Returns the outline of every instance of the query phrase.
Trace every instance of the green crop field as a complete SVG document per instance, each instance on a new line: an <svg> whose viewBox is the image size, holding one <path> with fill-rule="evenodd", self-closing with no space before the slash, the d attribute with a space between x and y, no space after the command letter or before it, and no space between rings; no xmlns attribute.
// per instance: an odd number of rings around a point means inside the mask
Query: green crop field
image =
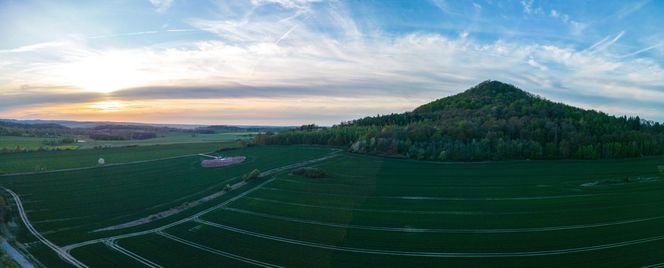
<svg viewBox="0 0 664 268"><path fill-rule="evenodd" d="M104 147L113 147L133 145L160 145L182 143L199 143L224 142L250 138L259 132L242 132L203 134L195 134L183 132L168 132L160 134L155 138L140 140L95 140L84 137L76 137L81 142L56 146L50 146L45 143L48 141L56 141L64 137L54 137L50 138L32 137L0 136L0 149L5 148L12 149L18 147L29 150L35 150L41 147L54 150L58 149L62 150L89 149L101 146Z"/></svg>
<svg viewBox="0 0 664 268"><path fill-rule="evenodd" d="M213 143L201 143L139 146L68 151L54 151L36 152L10 153L0 154L0 174L4 173L31 172L38 171L43 167L46 171L51 170L97 166L99 158L104 158L107 164L113 164L180 156L189 154L206 153L211 152L222 147L231 147L235 146L235 142L230 142L222 143L217 142Z"/></svg>
<svg viewBox="0 0 664 268"><path fill-rule="evenodd" d="M115 146L138 145L148 145L186 143L198 143L221 142L234 141L240 139L247 139L258 133L254 132L219 133L211 134L196 134L181 132L170 132L166 133L160 133L156 138L141 140L121 140L113 141L85 139L85 142L75 143L83 149L92 148L96 146Z"/></svg>
<svg viewBox="0 0 664 268"><path fill-rule="evenodd" d="M201 168L200 161L206 157L196 155L151 161L58 172L2 176L0 180L1 185L19 194L29 219L36 229L48 239L59 245L67 244L124 232L138 230L166 222L210 206L215 202L207 203L178 215L126 230L99 232L91 232L94 230L127 222L167 210L223 190L226 184L237 182L240 176L256 168L267 170L321 157L331 152L331 148L296 146L294 147L253 147L224 151L224 155L237 155L246 156L247 160L240 164L222 168ZM145 153L156 159L156 154L166 155L174 152L183 153L184 147L193 152L205 152L217 147L202 147L203 143L183 145L118 148L117 156L136 157L140 150L155 149ZM43 260L46 264L61 265L54 256L49 256L49 249L37 243L32 254ZM52 161L63 161L60 154L66 152L39 152L43 158ZM27 232L22 232L18 240L29 242L35 239ZM81 150L70 153L82 153L91 152L96 150ZM157 149L171 148L165 152ZM124 163L130 159L121 159ZM25 155L33 153L15 154Z"/></svg>
<svg viewBox="0 0 664 268"><path fill-rule="evenodd" d="M51 241L69 251L75 258L92 267L144 266L143 262L164 266L253 266L346 267L350 266L393 267L495 266L510 267L595 267L599 266L636 267L664 263L664 179L658 170L664 158L588 161L526 161L471 163L443 163L395 159L340 153L321 161L307 164L327 172L327 177L314 179L291 175L286 169L249 183L192 210L139 227L91 233L95 229L128 221L217 192L227 183L255 168L266 170L334 154L333 148L298 146L263 146L227 151L227 155L247 155L248 161L239 165L216 169L202 169L197 156L118 166L56 173L0 177L1 185L18 193L35 228ZM66 264L26 232L19 240L31 243L30 252L46 265L61 266Z"/></svg>

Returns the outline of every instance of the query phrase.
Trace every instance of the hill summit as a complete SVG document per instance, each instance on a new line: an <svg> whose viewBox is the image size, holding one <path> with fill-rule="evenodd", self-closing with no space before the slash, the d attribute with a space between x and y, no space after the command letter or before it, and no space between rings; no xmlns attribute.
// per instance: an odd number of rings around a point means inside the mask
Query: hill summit
<svg viewBox="0 0 664 268"><path fill-rule="evenodd" d="M353 152L378 154L429 160L454 160L469 161L515 159L590 159L631 157L664 154L664 126L658 123L642 120L638 117L617 117L591 110L586 110L550 101L522 90L512 85L496 81L485 81L461 93L427 103L409 112L368 117L342 123L330 128L322 128L311 125L273 135L269 134L257 136L256 142L266 144L322 144L346 146Z"/></svg>
<svg viewBox="0 0 664 268"><path fill-rule="evenodd" d="M421 106L415 109L414 112L430 112L451 107L459 108L459 104L466 107L473 107L477 108L486 105L508 105L514 101L528 99L536 98L535 96L511 85L496 81L489 80L481 83L476 86L456 95L440 99Z"/></svg>

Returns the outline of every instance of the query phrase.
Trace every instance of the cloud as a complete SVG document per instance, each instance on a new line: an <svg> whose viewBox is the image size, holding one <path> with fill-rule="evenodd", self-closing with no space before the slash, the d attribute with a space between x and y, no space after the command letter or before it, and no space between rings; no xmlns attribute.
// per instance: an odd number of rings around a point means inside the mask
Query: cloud
<svg viewBox="0 0 664 268"><path fill-rule="evenodd" d="M137 47L118 47L96 46L85 40L67 39L4 50L0 64L0 107L17 112L23 107L40 107L42 114L48 114L46 105L81 104L106 100L130 102L140 101L141 105L130 107L170 107L173 111L161 111L182 119L189 110L203 111L210 106L209 102L270 103L272 112L267 108L262 112L272 117L311 118L316 109L325 110L319 117L329 124L363 115L412 108L433 99L453 94L488 79L501 80L557 101L574 101L587 108L606 108L587 100L600 97L607 102L621 102L609 111L618 114L627 114L645 106L652 119L664 119L664 112L652 113L664 104L664 71L659 61L643 57L630 57L654 48L648 47L626 54L615 54L609 47L623 39L624 31L610 35L584 50L571 45L539 40L524 42L514 39L477 39L466 32L453 36L435 32L416 31L387 34L372 32L351 16L351 10L341 2L331 2L314 9L309 1L255 1L227 8L227 2L220 3L222 9L233 9L232 14L218 18L191 18L185 21L197 30L209 32L208 39ZM547 15L573 27L575 21L557 10L551 10ZM243 118L254 118L247 109L228 114ZM525 6L533 13L533 1L524 1ZM58 89L44 87L50 85L63 85ZM389 104L381 108L379 100ZM342 106L352 100L353 106ZM229 103L226 111L234 110ZM294 110L304 116L296 116Z"/></svg>
<svg viewBox="0 0 664 268"><path fill-rule="evenodd" d="M63 46L67 44L67 42L61 41L50 41L52 42L47 42L32 44L10 49L0 49L0 54L11 53L18 53L31 52L48 49L55 48Z"/></svg>
<svg viewBox="0 0 664 268"><path fill-rule="evenodd" d="M0 94L0 112L5 112L17 108L24 108L33 106L46 104L50 105L55 104L80 103L97 100L103 96L99 94L90 92L84 93L72 93L56 92L45 90L41 91L36 91L26 92L19 94Z"/></svg>
<svg viewBox="0 0 664 268"><path fill-rule="evenodd" d="M234 98L285 98L334 96L339 97L353 96L367 101L376 96L392 97L409 96L410 100L424 101L457 92L485 79L505 80L537 93L547 94L570 88L579 96L595 95L638 102L651 102L664 103L664 93L660 90L664 84L664 71L656 62L642 59L621 60L608 52L595 49L619 40L621 33L603 42L590 51L544 44L523 44L498 40L492 43L483 43L463 37L451 38L438 34L417 33L378 39L364 39L341 43L331 36L316 34L303 25L305 36L280 44L261 40L246 44L235 44L219 41L196 42L190 46L173 48L148 48L117 50L96 50L84 46L57 51L65 53L49 64L41 62L35 66L23 66L44 80L31 83L52 84L59 80L67 80L84 84L88 82L123 80L120 85L129 89L112 91L103 96L123 100ZM75 70L86 70L95 66L104 66L106 73L65 76ZM74 102L75 94L66 100ZM310 40L318 40L314 45ZM80 101L90 101L87 97ZM18 87L15 92L23 91Z"/></svg>
<svg viewBox="0 0 664 268"><path fill-rule="evenodd" d="M150 3L155 7L157 12L164 12L170 8L173 3L174 0L149 0Z"/></svg>
<svg viewBox="0 0 664 268"><path fill-rule="evenodd" d="M312 3L319 2L323 0L251 0L251 3L254 5L277 4L287 8L305 8Z"/></svg>
<svg viewBox="0 0 664 268"><path fill-rule="evenodd" d="M652 0L643 0L633 3L631 3L618 11L615 15L616 18L621 19L622 19L640 10Z"/></svg>
<svg viewBox="0 0 664 268"><path fill-rule="evenodd" d="M582 34L585 29L589 26L587 23L584 23L571 19L569 15L567 14L562 13L559 11L555 9L551 9L549 13L550 18L551 17L559 20L565 24L569 25L570 29L570 31L572 34L577 36Z"/></svg>
<svg viewBox="0 0 664 268"><path fill-rule="evenodd" d="M522 5L523 11L524 13L529 15L532 14L540 15L544 14L544 10L540 7L533 7L534 0L524 0L520 1L520 3Z"/></svg>

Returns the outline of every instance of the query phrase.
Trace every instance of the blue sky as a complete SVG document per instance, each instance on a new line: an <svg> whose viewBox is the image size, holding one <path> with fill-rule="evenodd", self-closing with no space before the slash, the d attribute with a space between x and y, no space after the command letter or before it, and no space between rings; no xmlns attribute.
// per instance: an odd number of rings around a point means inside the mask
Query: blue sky
<svg viewBox="0 0 664 268"><path fill-rule="evenodd" d="M217 124L268 124L291 125L314 123L328 125L368 115L405 111L434 99L454 94L487 79L504 81L552 100L618 115L636 115L664 122L664 30L664 1L500 1L492 0L462 1L341 1L273 0L199 1L188 0L44 1L0 1L0 111L0 117Z"/></svg>

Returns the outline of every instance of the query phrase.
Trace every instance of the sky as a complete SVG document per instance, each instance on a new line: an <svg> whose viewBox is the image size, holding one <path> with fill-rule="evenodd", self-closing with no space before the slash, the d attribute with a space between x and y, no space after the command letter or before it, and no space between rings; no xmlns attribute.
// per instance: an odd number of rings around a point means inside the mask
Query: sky
<svg viewBox="0 0 664 268"><path fill-rule="evenodd" d="M490 0L461 1L441 0L330 1L310 0L144 0L68 1L0 0L0 118L202 124L268 125L334 124L370 115L407 111L435 99L455 94L486 80L499 80L554 101L617 115L639 116L654 121L664 122L664 1L549 1L527 0L514 1Z"/></svg>

